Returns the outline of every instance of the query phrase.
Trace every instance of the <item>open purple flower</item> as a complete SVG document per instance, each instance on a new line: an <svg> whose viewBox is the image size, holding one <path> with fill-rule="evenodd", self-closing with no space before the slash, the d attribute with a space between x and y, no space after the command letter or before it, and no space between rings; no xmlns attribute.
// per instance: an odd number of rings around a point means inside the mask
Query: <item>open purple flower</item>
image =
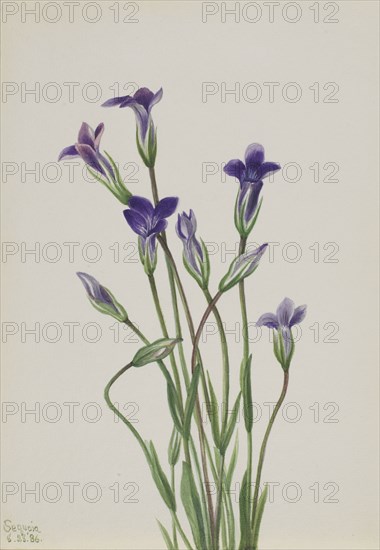
<svg viewBox="0 0 380 550"><path fill-rule="evenodd" d="M107 154L107 159L100 151L100 141L104 131L104 124L100 123L94 131L87 123L83 122L79 130L77 143L63 149L58 157L58 161L68 158L80 157L84 161L93 177L94 177L109 189L123 204L127 204L131 194L125 187L122 181L118 170L112 158Z"/></svg>
<svg viewBox="0 0 380 550"><path fill-rule="evenodd" d="M203 243L201 244L198 240L195 235L197 227L197 222L193 210L190 210L189 214L183 213L178 215L178 220L176 226L176 230L177 234L182 241L184 246L183 257L184 265L189 272L203 288L207 287L209 278L209 262L207 250Z"/></svg>
<svg viewBox="0 0 380 550"><path fill-rule="evenodd" d="M156 263L156 236L165 230L168 223L166 219L174 213L177 207L178 201L178 197L168 197L160 200L155 207L149 200L143 197L136 196L132 196L128 204L129 208L123 211L126 220L130 227L139 237L139 246L141 259L147 273L149 274L153 273Z"/></svg>
<svg viewBox="0 0 380 550"><path fill-rule="evenodd" d="M82 272L77 272L77 274L84 286L91 304L99 311L112 316L123 323L127 318L127 313L121 304L119 304L111 292L97 281L93 276Z"/></svg>
<svg viewBox="0 0 380 550"><path fill-rule="evenodd" d="M151 115L151 111L154 105L162 99L163 91L161 87L155 94L147 88L143 87L138 89L133 96L128 95L109 99L101 105L104 107L118 106L121 108L128 107L132 108L136 116L137 130L137 145L141 156L145 164L149 167L155 166L154 165L156 155L157 145L156 132Z"/></svg>
<svg viewBox="0 0 380 550"><path fill-rule="evenodd" d="M225 173L238 179L240 183L240 187L235 208L235 224L241 236L247 237L251 231L256 221L260 209L259 198L263 183L263 179L273 173L280 169L280 165L272 162L264 162L264 149L262 145L255 143L248 145L245 154L245 165L241 160L237 159L230 160L224 167Z"/></svg>
<svg viewBox="0 0 380 550"><path fill-rule="evenodd" d="M281 364L289 366L289 358L290 360L294 350L294 343L292 338L291 329L293 326L302 322L306 315L307 305L302 305L295 308L294 302L290 298L285 298L278 307L276 313L266 313L261 315L257 322L257 326L264 326L276 330L280 338L280 342L275 338L275 354Z"/></svg>

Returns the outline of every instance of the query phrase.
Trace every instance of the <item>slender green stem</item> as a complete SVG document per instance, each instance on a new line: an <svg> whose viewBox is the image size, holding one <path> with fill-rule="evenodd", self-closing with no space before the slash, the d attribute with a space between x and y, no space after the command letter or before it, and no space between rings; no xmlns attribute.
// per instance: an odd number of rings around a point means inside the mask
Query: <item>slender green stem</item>
<svg viewBox="0 0 380 550"><path fill-rule="evenodd" d="M222 406L223 410L222 419L222 433L225 433L227 426L229 402L229 356L226 336L222 320L218 309L215 305L212 310L216 320L220 337L222 351L223 367L223 393ZM218 548L221 517L222 509L223 495L224 462L225 458L223 454L220 458L220 469L218 477L218 489L216 511L216 548ZM204 294L209 305L212 301L212 297L208 289L204 289Z"/></svg>
<svg viewBox="0 0 380 550"><path fill-rule="evenodd" d="M223 395L222 406L223 410L222 425L222 433L226 429L228 417L229 397L229 357L227 341L223 323L218 309L215 305L212 310L216 320L220 337L222 351L223 367ZM204 289L204 293L209 305L212 301L212 297L208 289Z"/></svg>
<svg viewBox="0 0 380 550"><path fill-rule="evenodd" d="M239 292L242 322L243 352L243 360L246 366L248 360L250 351L249 346L248 320L245 291L245 282L244 279L239 282ZM252 429L247 434L247 494L248 516L249 518L251 515L251 505L252 483L252 457L253 453L252 438ZM241 236L239 246L239 256L245 253L247 238ZM247 406L251 406L251 404L246 404Z"/></svg>
<svg viewBox="0 0 380 550"><path fill-rule="evenodd" d="M212 495L208 489L210 485L205 448L205 442L206 438L202 422L201 408L198 395L197 394L196 405L197 428L198 427L204 483L206 488L209 516L209 520L212 540L214 545L215 529L215 522ZM158 236L158 240L171 264L174 276L181 299L184 309L187 322L193 345L194 346L196 336L195 334L194 325L187 299L178 271L175 261L168 246L166 241L162 236ZM201 365L202 386L205 394L206 402L209 403L204 372L198 347L198 342L194 349L194 358L198 357ZM195 370L196 363L192 361L191 373Z"/></svg>
<svg viewBox="0 0 380 550"><path fill-rule="evenodd" d="M165 338L169 337L159 297L154 275L149 275L148 277L155 306L159 320L161 328L162 333ZM172 352L170 355L170 361L172 368L180 404L182 410L183 412L183 402L181 386L178 370L176 363L174 354Z"/></svg>
<svg viewBox="0 0 380 550"><path fill-rule="evenodd" d="M173 542L176 549L178 548L177 532L176 523L174 519L172 519L172 524ZM173 494L174 496L176 492L175 487L175 466L173 463L171 466L171 486Z"/></svg>
<svg viewBox="0 0 380 550"><path fill-rule="evenodd" d="M190 382L185 357L182 341L182 333L176 290L176 284L174 278L173 269L166 255L165 256L168 274L169 283L171 294L173 311L176 330L176 337L181 340L178 345L181 367L182 372L185 382L187 388ZM149 172L153 199L155 206L159 203L159 197L156 176L154 167L150 167ZM167 245L166 233L163 231L162 238Z"/></svg>
<svg viewBox="0 0 380 550"><path fill-rule="evenodd" d="M205 324L209 316L213 310L217 302L223 294L219 291L215 296L210 302L202 318L194 338L192 355L191 364L191 371L194 372L196 365L197 356L197 352L201 335ZM217 550L217 536L213 506L211 495L209 492L207 492L209 500L209 512L211 529L212 537L213 547ZM205 451L205 444L201 440L201 444L202 456ZM203 426L201 426L202 432L203 430Z"/></svg>
<svg viewBox="0 0 380 550"><path fill-rule="evenodd" d="M243 346L243 356L246 361L249 356L249 343L248 322L246 302L245 291L245 283L244 279L239 282L239 290L240 300L242 319L242 324ZM239 247L239 255L244 254L246 246L247 237L241 237Z"/></svg>
<svg viewBox="0 0 380 550"><path fill-rule="evenodd" d="M289 380L289 371L284 371L284 377L282 390L280 396L274 409L268 424L263 440L260 451L256 477L254 495L252 511L252 528L254 525L256 512L262 471L266 448L269 436L271 432L274 422L283 402L287 392Z"/></svg>

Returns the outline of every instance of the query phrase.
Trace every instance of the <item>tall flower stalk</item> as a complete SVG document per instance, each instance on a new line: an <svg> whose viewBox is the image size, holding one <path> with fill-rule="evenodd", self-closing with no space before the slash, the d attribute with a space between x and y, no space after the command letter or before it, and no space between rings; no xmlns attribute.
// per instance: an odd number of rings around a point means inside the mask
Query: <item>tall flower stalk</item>
<svg viewBox="0 0 380 550"><path fill-rule="evenodd" d="M267 327L274 331L274 356L283 369L284 379L282 391L266 430L260 449L253 496L252 491L253 470L252 357L249 342L248 326L252 305L246 294L246 281L258 268L267 248L267 242L254 249L248 246L248 240L257 221L262 205L263 179L280 169L280 164L264 161L264 147L254 142L246 148L244 161L233 159L226 164L224 171L238 180L239 184L234 211L234 222L240 238L239 251L219 283L217 292L212 292L210 260L206 245L197 235L197 222L193 209L178 214L176 232L183 245L182 259L186 271L197 283L207 305L196 329L191 303L186 293L178 265L169 243L172 216L177 209L178 198L173 196L160 199L155 167L158 147L157 129L151 111L164 95L161 88L155 93L147 88L140 88L134 95L111 98L103 106L131 107L136 119L136 142L138 151L149 173L151 200L142 193L134 194L126 188L116 164L110 155L100 150L100 140L104 131L103 122L93 130L87 123L82 123L76 144L63 149L58 159L80 157L94 177L109 189L125 207L123 214L128 225L137 236L141 265L147 277L161 332L161 336L152 343L130 318L129 313L110 290L87 273L77 272L92 306L100 312L113 317L130 328L139 338L144 346L137 350L130 362L116 373L105 386L104 397L108 406L122 421L137 441L145 457L157 489L169 512L172 528L167 529L162 522L157 523L168 550L178 550L182 544L189 550L258 550L260 527L267 494L266 488L259 494L269 437L288 388L289 370L296 348L291 328L305 318L306 306L295 307L292 301L285 297L275 313L267 313L258 318L257 325ZM172 427L167 454L167 466L163 465L152 440L147 442L111 400L111 389L120 378L142 368L153 369L156 363L163 376ZM230 389L230 375L236 376L236 359L231 357L221 312L222 296L235 288L239 289L243 342L240 376L240 392L231 400ZM237 425L242 402L247 443L246 469L241 484L239 503L240 537L236 537L236 514L231 497L231 488L239 457ZM215 357L206 365L201 354L201 337L206 323L211 315L215 317L221 348L221 365ZM169 313L160 293L161 282L159 255L165 257L175 334L171 335ZM222 392L219 399L214 383L216 376L221 379ZM187 527L179 520L181 505L188 521ZM187 339L191 345L191 356L187 356L184 345ZM188 331L182 329L181 314L185 316ZM206 415L202 414L201 395L206 408ZM198 445L193 435L195 427L198 434ZM170 361L170 370L164 363Z"/></svg>

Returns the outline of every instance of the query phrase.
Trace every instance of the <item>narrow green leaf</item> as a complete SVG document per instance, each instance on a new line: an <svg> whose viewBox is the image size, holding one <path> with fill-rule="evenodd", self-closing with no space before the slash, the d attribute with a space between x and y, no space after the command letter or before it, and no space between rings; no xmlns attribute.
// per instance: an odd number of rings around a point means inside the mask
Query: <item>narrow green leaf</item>
<svg viewBox="0 0 380 550"><path fill-rule="evenodd" d="M250 532L250 520L249 509L247 505L248 496L247 471L245 471L242 481L239 497L240 526L241 539L239 546L239 550L246 550Z"/></svg>
<svg viewBox="0 0 380 550"><path fill-rule="evenodd" d="M209 416L211 424L213 438L216 446L219 450L220 444L220 433L218 413L218 401L211 381L208 371L207 373L207 377L210 396L210 412Z"/></svg>
<svg viewBox="0 0 380 550"><path fill-rule="evenodd" d="M252 355L250 355L247 361L242 364L241 389L243 397L243 401L244 419L245 425L247 432L252 432L253 422L252 395L251 382L251 371Z"/></svg>
<svg viewBox="0 0 380 550"><path fill-rule="evenodd" d="M157 520L160 530L168 550L175 550L175 547L170 537L168 532L165 527L161 524L161 522Z"/></svg>
<svg viewBox="0 0 380 550"><path fill-rule="evenodd" d="M207 547L203 519L200 497L199 496L193 476L191 468L188 463L183 462L183 470L181 482L181 497L184 508L189 521L196 547L199 550L203 550Z"/></svg>
<svg viewBox="0 0 380 550"><path fill-rule="evenodd" d="M168 451L168 461L170 465L174 466L177 464L180 452L181 444L181 439L179 433L176 428L173 428L172 434L169 442Z"/></svg>
<svg viewBox="0 0 380 550"><path fill-rule="evenodd" d="M175 387L173 383L168 381L167 386L167 395L169 408L174 424L178 431L182 434L183 432L183 426L181 421L179 412L178 399Z"/></svg>
<svg viewBox="0 0 380 550"><path fill-rule="evenodd" d="M169 483L167 478L160 464L158 456L154 446L153 442L149 442L149 447L151 459L151 470L153 478L160 493L164 501L170 510L176 511L176 506L175 497Z"/></svg>
<svg viewBox="0 0 380 550"><path fill-rule="evenodd" d="M225 433L222 435L220 449L221 454L225 453L227 449L235 428L239 411L240 402L241 398L241 391L238 395L233 408Z"/></svg>
<svg viewBox="0 0 380 550"><path fill-rule="evenodd" d="M236 433L235 443L233 451L231 456L230 463L227 470L225 483L227 491L228 490L229 490L231 486L233 475L236 467L238 455L239 447L239 443L238 436Z"/></svg>
<svg viewBox="0 0 380 550"><path fill-rule="evenodd" d="M197 393L200 374L200 365L198 364L195 369L192 378L188 391L187 398L185 406L184 418L183 429L183 437L188 440L190 435L191 421L193 413L196 400Z"/></svg>
<svg viewBox="0 0 380 550"><path fill-rule="evenodd" d="M259 534L261 522L267 498L268 488L267 484L265 487L258 501L257 508L255 516L255 521L253 527L253 550L257 550L258 544Z"/></svg>

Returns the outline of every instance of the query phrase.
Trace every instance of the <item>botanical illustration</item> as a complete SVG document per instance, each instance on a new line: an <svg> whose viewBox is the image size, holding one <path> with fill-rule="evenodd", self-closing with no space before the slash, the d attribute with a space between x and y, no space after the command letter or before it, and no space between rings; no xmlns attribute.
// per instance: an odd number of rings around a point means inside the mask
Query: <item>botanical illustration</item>
<svg viewBox="0 0 380 550"><path fill-rule="evenodd" d="M224 171L237 186L236 203L229 206L240 241L239 251L219 283L216 292L210 282L211 265L207 247L197 233L197 218L193 209L177 213L179 200L176 196L160 197L155 168L158 137L151 110L163 97L162 89L155 93L146 88L141 88L132 96L117 97L104 102L103 107L132 108L136 119L136 143L139 154L149 173L151 188L135 195L123 182L115 159L100 147L105 125L100 124L94 129L86 123L81 125L76 143L62 150L59 159L81 157L92 176L109 190L124 206L123 214L127 229L134 233L138 241L141 265L150 285L153 306L162 331L151 341L133 321L133 314L122 305L110 290L90 274L79 272L78 277L83 284L90 302L97 310L127 325L140 339L141 347L105 386L104 397L109 408L118 416L129 431L127 435L136 439L146 460L154 483L168 510L168 515L158 525L168 550L211 550L258 550L260 527L267 497L267 487L262 485L262 475L269 436L288 389L290 368L296 348L291 327L302 322L306 314L306 305L297 306L286 296L274 312L265 312L251 320L273 331L274 360L279 363L283 377L282 390L271 416L262 441L254 441L252 404L254 386L251 381L253 357L248 335L248 313L254 313L254 304L247 303L245 290L267 249L267 242L254 249L247 245L261 212L265 178L279 170L280 164L265 160L264 147L257 143L248 144L243 160L233 159L226 163ZM167 393L157 397L163 404L166 400L173 426L166 457L159 457L153 441L146 441L136 428L118 409L112 399L112 388L121 376L127 376L130 368L159 368L165 380ZM240 302L243 338L242 355L231 357L220 310L226 292L232 292ZM210 317L215 319L220 339L222 364L206 365L202 357L201 337L205 324ZM185 275L195 279L193 292L203 292L205 303L204 314L200 320L193 315L183 284ZM244 463L244 475L240 482L239 506L233 507L230 491L238 460ZM171 295L171 303L163 306L159 290L165 270ZM183 243L183 267L171 251L170 243L176 237ZM239 377L240 390L237 395L230 395L230 376ZM246 444L237 430L237 417L242 409ZM175 335L168 332L168 311L174 316ZM210 371L222 388L222 395L217 395ZM206 403L207 425L202 420L201 403ZM159 254L162 258L162 269L155 271ZM211 483L218 488L215 495L210 489ZM268 297L268 310L275 306ZM191 354L186 353L184 343L191 348ZM239 445L246 453L239 453ZM280 215L287 216L285 208ZM257 470L252 469L257 460Z"/></svg>

